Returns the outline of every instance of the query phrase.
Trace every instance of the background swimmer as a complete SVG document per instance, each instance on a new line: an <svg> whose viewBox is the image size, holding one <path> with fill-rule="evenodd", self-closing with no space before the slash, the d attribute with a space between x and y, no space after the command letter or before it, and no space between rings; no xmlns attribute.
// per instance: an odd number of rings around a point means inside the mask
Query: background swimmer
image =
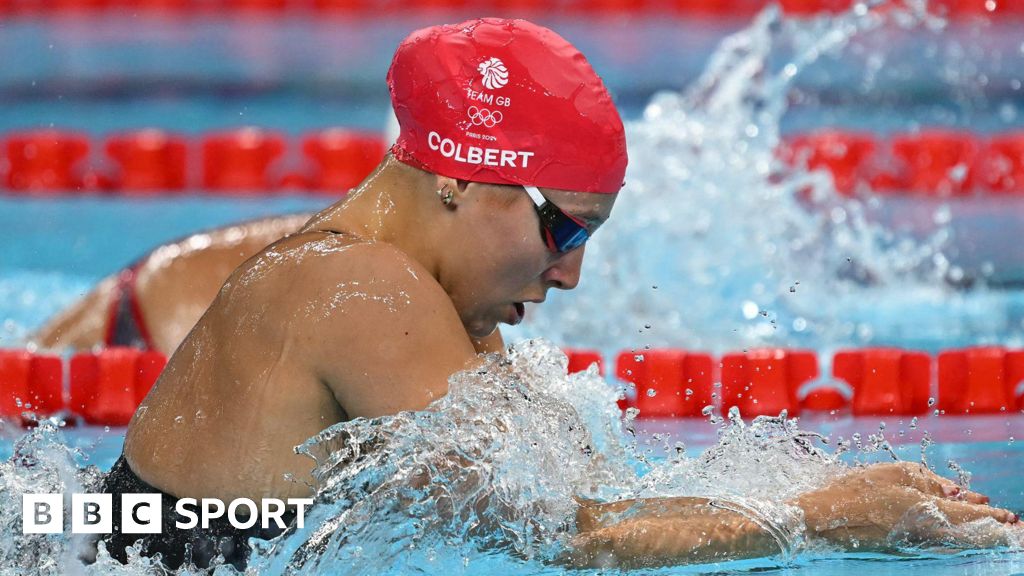
<svg viewBox="0 0 1024 576"><path fill-rule="evenodd" d="M298 230L309 218L308 213L257 220L194 234L178 241L162 245L129 267L100 281L89 293L50 320L27 340L43 348L87 349L98 346L124 345L155 349L167 355L174 351L211 303L226 279L236 267L271 243Z"/></svg>

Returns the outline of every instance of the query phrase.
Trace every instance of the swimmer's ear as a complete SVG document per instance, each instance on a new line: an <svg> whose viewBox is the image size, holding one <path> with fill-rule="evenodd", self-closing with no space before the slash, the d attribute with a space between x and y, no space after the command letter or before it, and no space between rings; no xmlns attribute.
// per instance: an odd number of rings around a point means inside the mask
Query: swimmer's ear
<svg viewBox="0 0 1024 576"><path fill-rule="evenodd" d="M455 180L457 193L456 194L456 199L460 200L464 197L471 182L466 180L457 179Z"/></svg>

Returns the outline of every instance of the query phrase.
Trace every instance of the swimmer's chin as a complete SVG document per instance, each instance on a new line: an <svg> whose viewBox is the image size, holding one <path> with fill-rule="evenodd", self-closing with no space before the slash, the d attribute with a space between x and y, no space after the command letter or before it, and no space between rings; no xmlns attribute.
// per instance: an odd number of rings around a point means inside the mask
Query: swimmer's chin
<svg viewBox="0 0 1024 576"><path fill-rule="evenodd" d="M487 338L493 335L497 331L499 326L498 323L489 323L485 326L481 326L467 327L467 332L470 337L477 340Z"/></svg>

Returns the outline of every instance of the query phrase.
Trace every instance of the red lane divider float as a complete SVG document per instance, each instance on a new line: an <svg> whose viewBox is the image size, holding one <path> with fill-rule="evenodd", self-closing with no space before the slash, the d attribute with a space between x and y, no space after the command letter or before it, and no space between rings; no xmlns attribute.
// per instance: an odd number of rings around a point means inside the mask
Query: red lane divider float
<svg viewBox="0 0 1024 576"><path fill-rule="evenodd" d="M983 188L994 193L1003 193L1024 192L1024 132L993 137L979 156L975 168L975 173Z"/></svg>
<svg viewBox="0 0 1024 576"><path fill-rule="evenodd" d="M333 127L292 140L277 133L249 127L209 134L192 139L154 129L112 135L103 142L92 143L82 134L52 130L9 133L0 137L4 144L0 168L3 186L15 194L46 194L90 191L149 194L199 189L216 193L270 193L285 188L319 191L331 195L344 193L371 173L385 152L384 141L376 134ZM878 138L866 133L826 130L787 137L777 153L785 163L830 171L838 191L846 196L865 191L889 195L921 195L938 198L971 196L975 194L1024 195L1024 131L993 135L986 138L962 131L936 130ZM108 154L106 163L89 155L103 150Z"/></svg>
<svg viewBox="0 0 1024 576"><path fill-rule="evenodd" d="M63 388L63 367L60 357L47 355L34 355L22 350L0 350L0 418L19 418L25 412L32 412L41 417L46 417L56 414L64 409Z"/></svg>
<svg viewBox="0 0 1024 576"><path fill-rule="evenodd" d="M934 12L951 18L978 17L992 18L1024 15L1024 4L1016 0L930 0L929 5Z"/></svg>
<svg viewBox="0 0 1024 576"><path fill-rule="evenodd" d="M618 402L621 409L636 407L640 417L702 417L705 406L715 405L723 416L735 405L744 417L763 415L775 416L785 409L791 417L803 411L848 412L858 416L922 415L937 410L947 414L978 414L1024 411L1024 350L1008 350L997 346L939 352L937 406L932 391L932 357L924 352L887 348L871 348L837 351L832 359L832 379L820 379L817 354L806 350L765 349L725 354L720 361L721 401L716 403L712 391L715 386L714 361L707 354L695 354L680 350L622 351L616 357L616 378L636 385L636 398ZM569 349L569 373L587 369L592 363L602 364L598 351Z"/></svg>
<svg viewBox="0 0 1024 576"><path fill-rule="evenodd" d="M976 160L978 144L970 133L932 130L913 135L897 136L892 139L892 150L899 164L896 173L885 184L898 191L910 190L932 196L948 197L965 195L973 190L973 166Z"/></svg>
<svg viewBox="0 0 1024 576"><path fill-rule="evenodd" d="M329 129L307 137L303 143L303 153L314 162L314 170L307 187L313 189L325 191L347 190L356 186L377 167L385 153L385 144L378 134L337 129Z"/></svg>
<svg viewBox="0 0 1024 576"><path fill-rule="evenodd" d="M1024 408L1024 390L1019 389L1024 380L1024 351L1009 351L1000 347L977 347L960 350L945 351L939 354L938 361L939 409L947 414L979 414L1012 411Z"/></svg>
<svg viewBox="0 0 1024 576"><path fill-rule="evenodd" d="M203 142L203 175L202 184L205 189L221 191L262 191L271 190L275 184L271 179L270 167L285 151L284 137L279 134L254 128L245 128L235 131L217 133L206 137Z"/></svg>
<svg viewBox="0 0 1024 576"><path fill-rule="evenodd" d="M861 350L840 351L833 357L833 376L847 382L853 389L852 411L856 415L922 415L929 409L929 396L931 384L931 358L927 353L886 348L870 348Z"/></svg>
<svg viewBox="0 0 1024 576"><path fill-rule="evenodd" d="M812 16L823 12L832 13L839 13L850 9L853 4L853 0L779 0L779 3L785 13L796 16Z"/></svg>
<svg viewBox="0 0 1024 576"><path fill-rule="evenodd" d="M620 380L633 383L636 388L635 406L640 412L641 417L671 418L676 417L701 417L704 407L712 404L713 364L711 355L671 349L656 349L639 352L621 352L616 360L616 375Z"/></svg>
<svg viewBox="0 0 1024 576"><path fill-rule="evenodd" d="M1024 131L1000 134L985 138L967 132L931 129L912 134L897 134L888 139L876 138L866 133L829 130L789 136L779 150L779 158L792 165L805 165L811 169L825 169L832 174L837 191L845 195L851 195L861 190L889 195L904 194L938 197L961 197L976 194L1024 194Z"/></svg>
<svg viewBox="0 0 1024 576"><path fill-rule="evenodd" d="M111 135L103 142L92 144L80 134L51 130L10 133L0 137L6 143L0 165L4 187L17 194L43 194L93 192L144 195L179 192L197 188L216 193L238 194L269 193L285 188L299 188L338 196L355 186L374 170L385 153L384 143L379 134L332 128L303 136L301 141L292 142L280 134L250 127L208 134L192 141L186 137L152 128ZM299 147L310 163L300 171L288 172L289 149L293 145L297 160ZM108 158L102 160L89 155L104 150Z"/></svg>
<svg viewBox="0 0 1024 576"><path fill-rule="evenodd" d="M791 164L805 161L808 168L812 170L824 169L831 172L837 191L846 195L853 194L859 184L866 182L865 167L868 161L874 154L877 146L876 141L870 134L828 130L792 137L780 151L784 159Z"/></svg>
<svg viewBox="0 0 1024 576"><path fill-rule="evenodd" d="M818 376L818 362L815 352L800 350L765 349L738 353L726 354L721 360L722 390L721 414L726 415L733 406L737 406L744 417L763 415L776 416L785 409L791 417L800 414L800 405L797 394L802 385Z"/></svg>
<svg viewBox="0 0 1024 576"><path fill-rule="evenodd" d="M106 349L98 353L84 353L75 355L70 362L70 409L90 424L125 425L129 422L137 407L155 382L166 361L165 357L157 352L143 352L135 349L115 347Z"/></svg>
<svg viewBox="0 0 1024 576"><path fill-rule="evenodd" d="M6 158L7 162L5 180L6 187L13 190L41 193L80 189L83 185L83 178L80 163L89 153L89 141L84 135L53 130L42 130L10 134L6 138Z"/></svg>
<svg viewBox="0 0 1024 576"><path fill-rule="evenodd" d="M933 412L973 415L1024 411L1024 351L991 346L942 351L938 355L938 405L932 399L932 357L924 353L884 347L837 351L832 360L832 381L820 379L817 353L805 350L764 349L726 354L720 359L721 400L715 402L716 364L711 355L672 349L621 352L616 359L616 378L636 385L636 400L619 402L620 408L636 407L641 418L705 417L707 406L716 406L723 415L736 405L744 417L775 416L785 409L791 417L803 411L847 411L858 416L910 416ZM0 418L31 422L21 417L29 411L39 416L70 415L96 425L125 425L157 379L166 364L166 357L156 352L114 347L93 353L79 353L65 363L60 356L31 353L25 350L0 350ZM604 364L599 351L568 349L568 373L583 371L595 364L603 377ZM65 372L69 383L65 394Z"/></svg>
<svg viewBox="0 0 1024 576"><path fill-rule="evenodd" d="M570 349L564 350L568 359L567 371L571 374L581 372L589 369L592 364L597 364L598 374L605 375L603 359L598 351L581 349Z"/></svg>
<svg viewBox="0 0 1024 576"><path fill-rule="evenodd" d="M111 181L109 187L118 190L124 190L126 194L160 191L180 191L186 187L186 156L187 144L185 138L153 129L149 129L136 132L116 135L106 140L107 155L119 164L119 172Z"/></svg>
<svg viewBox="0 0 1024 576"><path fill-rule="evenodd" d="M24 423L31 423L24 414L33 413L38 417L63 416L81 417L87 423L101 425L123 425L129 421L136 408L154 384L166 363L166 358L159 352L120 348L111 348L94 353L75 354L67 363L59 356L48 354L36 354L23 350L0 350L0 418L18 420ZM69 384L65 393L65 373Z"/></svg>

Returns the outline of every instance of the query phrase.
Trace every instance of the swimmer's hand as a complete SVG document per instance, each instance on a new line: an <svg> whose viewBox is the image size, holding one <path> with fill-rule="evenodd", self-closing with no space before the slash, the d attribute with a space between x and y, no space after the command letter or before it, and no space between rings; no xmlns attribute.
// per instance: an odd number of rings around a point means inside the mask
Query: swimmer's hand
<svg viewBox="0 0 1024 576"><path fill-rule="evenodd" d="M986 496L962 489L950 480L940 477L921 464L900 462L874 465L856 469L833 481L823 488L801 495L792 502L804 510L808 536L822 539L848 550L888 550L899 544L922 546L987 547L1007 545L1005 531L978 529L962 531L954 530L957 525L990 518L1000 523L1015 525L1014 530L1021 530L1017 515L1007 510L990 507Z"/></svg>
<svg viewBox="0 0 1024 576"><path fill-rule="evenodd" d="M803 494L788 503L803 509L808 537L822 539L849 551L887 550L901 544L981 548L1006 545L1006 531L980 527L967 531L955 531L957 525L988 518L1013 526L1018 538L1024 540L1024 530L1013 512L988 506L988 497L962 489L917 463L890 463L857 468L820 489ZM578 531L562 561L575 566L633 568L722 561L775 555L781 552L778 542L751 519L701 498L680 497L631 500L603 504L581 499L576 521Z"/></svg>

